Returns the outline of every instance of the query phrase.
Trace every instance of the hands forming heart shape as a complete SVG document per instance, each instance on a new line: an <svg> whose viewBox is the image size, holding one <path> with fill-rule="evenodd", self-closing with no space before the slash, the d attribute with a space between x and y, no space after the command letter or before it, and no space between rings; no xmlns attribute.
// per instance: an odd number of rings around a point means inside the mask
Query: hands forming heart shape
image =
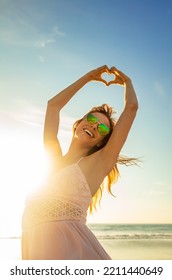
<svg viewBox="0 0 172 280"><path fill-rule="evenodd" d="M122 72L115 67L111 67L110 69L105 65L104 65L90 72L92 79L98 81L102 82L107 86L111 85L112 84L120 85L124 85L129 78Z"/></svg>
<svg viewBox="0 0 172 280"><path fill-rule="evenodd" d="M106 82L105 83L108 87L110 84L115 83L116 77L117 76L113 73L107 72L103 72L105 73L101 74L102 82Z"/></svg>

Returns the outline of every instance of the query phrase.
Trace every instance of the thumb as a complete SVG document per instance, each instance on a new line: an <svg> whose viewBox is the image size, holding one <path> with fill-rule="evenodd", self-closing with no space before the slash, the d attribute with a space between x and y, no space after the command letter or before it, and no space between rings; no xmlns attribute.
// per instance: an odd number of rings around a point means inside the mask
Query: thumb
<svg viewBox="0 0 172 280"><path fill-rule="evenodd" d="M116 81L114 80L110 81L107 83L107 86L110 86L112 84L116 84Z"/></svg>
<svg viewBox="0 0 172 280"><path fill-rule="evenodd" d="M101 82L102 82L107 86L108 86L108 82L102 78L101 77Z"/></svg>
<svg viewBox="0 0 172 280"><path fill-rule="evenodd" d="M108 86L108 82L101 77L101 79L99 81L106 85L107 86Z"/></svg>
<svg viewBox="0 0 172 280"><path fill-rule="evenodd" d="M100 81L106 85L107 86L108 86L108 82L103 78L102 77L103 72L100 77L100 80L98 81Z"/></svg>

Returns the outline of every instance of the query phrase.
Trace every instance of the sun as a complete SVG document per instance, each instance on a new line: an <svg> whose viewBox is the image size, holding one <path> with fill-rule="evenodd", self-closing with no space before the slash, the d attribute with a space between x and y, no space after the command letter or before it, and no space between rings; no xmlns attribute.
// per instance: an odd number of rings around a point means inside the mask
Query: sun
<svg viewBox="0 0 172 280"><path fill-rule="evenodd" d="M18 169L19 167L19 174L18 174L17 170L15 170L15 174L19 175L19 176L16 181L16 187L20 190L18 191L23 191L27 194L34 192L44 181L46 177L48 172L48 168L49 164L48 159L45 153L44 152L43 146L35 139L29 139L28 144L26 140L21 147L21 142L17 154L16 152L15 160L16 168Z"/></svg>
<svg viewBox="0 0 172 280"><path fill-rule="evenodd" d="M0 142L0 168L1 172L0 181L0 220L1 224L0 231L0 237L20 236L21 232L21 226L22 216L25 204L27 197L31 195L39 188L43 185L45 180L47 177L49 169L49 163L48 158L44 150L40 135L36 134L26 134L26 131L19 131L18 129L10 131L6 129L2 135Z"/></svg>

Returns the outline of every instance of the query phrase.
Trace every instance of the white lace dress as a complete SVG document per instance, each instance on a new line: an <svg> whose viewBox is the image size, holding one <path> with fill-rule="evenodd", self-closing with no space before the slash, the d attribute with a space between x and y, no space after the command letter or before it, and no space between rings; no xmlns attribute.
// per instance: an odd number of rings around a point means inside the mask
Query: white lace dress
<svg viewBox="0 0 172 280"><path fill-rule="evenodd" d="M22 230L23 228L22 239L22 259L29 260L101 260L107 260L111 259L86 224L86 220L87 210L92 199L89 187L85 177L78 163L78 162L64 168L51 178L47 186L43 190L33 197L27 200L23 215Z"/></svg>

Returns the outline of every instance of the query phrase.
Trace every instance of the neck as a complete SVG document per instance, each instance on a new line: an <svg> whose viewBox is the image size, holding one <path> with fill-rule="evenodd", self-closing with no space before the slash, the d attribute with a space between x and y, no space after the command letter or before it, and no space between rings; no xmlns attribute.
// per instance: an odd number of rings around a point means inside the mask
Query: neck
<svg viewBox="0 0 172 280"><path fill-rule="evenodd" d="M67 161L74 162L78 160L83 157L86 157L88 154L88 147L85 147L85 145L79 143L79 141L72 141L69 148L68 152L66 153L64 157Z"/></svg>

